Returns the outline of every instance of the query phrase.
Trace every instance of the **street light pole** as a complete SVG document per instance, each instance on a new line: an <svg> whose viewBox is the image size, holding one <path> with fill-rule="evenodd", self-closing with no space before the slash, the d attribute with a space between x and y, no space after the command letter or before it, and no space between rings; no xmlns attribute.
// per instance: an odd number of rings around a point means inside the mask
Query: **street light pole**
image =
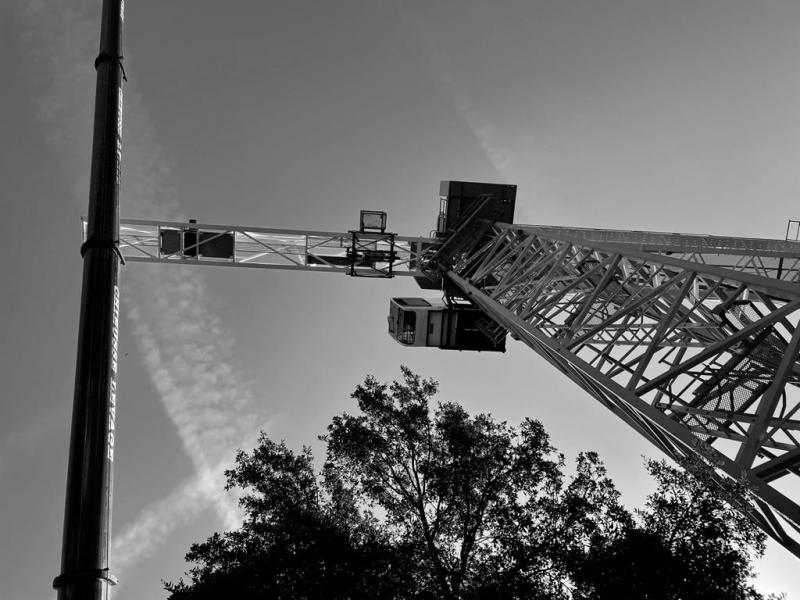
<svg viewBox="0 0 800 600"><path fill-rule="evenodd" d="M119 189L121 158L121 126L123 69L121 48L124 0L103 0L100 49L95 65L97 74L88 220L85 241L81 247L83 274L77 357L67 477L61 573L53 582L59 600L108 600L110 586L117 582L109 570L109 545L110 539L115 421L119 300Z"/></svg>

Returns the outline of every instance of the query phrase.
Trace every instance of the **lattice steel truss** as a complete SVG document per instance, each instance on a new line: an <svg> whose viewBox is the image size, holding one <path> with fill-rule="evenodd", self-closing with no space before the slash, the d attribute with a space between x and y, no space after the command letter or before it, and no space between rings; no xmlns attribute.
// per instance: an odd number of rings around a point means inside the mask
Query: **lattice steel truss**
<svg viewBox="0 0 800 600"><path fill-rule="evenodd" d="M707 475L724 487L728 498L775 539L800 558L800 506L794 501L800 494L800 242L675 234L499 224L479 226L473 235L454 235L444 240L379 233L329 232L241 227L191 223L129 220L121 222L119 249L126 261L302 270L379 277L403 276L446 278L462 296L483 309L495 321L484 325L486 335L499 338L507 332L525 343L668 455L683 464L706 465ZM196 247L165 251L161 237L163 232L200 232ZM216 236L229 236L232 253L226 258L203 255L202 243L214 243ZM731 482L738 493L730 496Z"/></svg>
<svg viewBox="0 0 800 600"><path fill-rule="evenodd" d="M422 276L417 269L421 255L433 242L428 238L397 236L391 233L363 232L333 232L262 228L194 223L138 220L121 220L119 249L125 261L196 265L213 265L248 268L302 270L321 272L337 272L358 276ZM202 251L203 241L198 242L192 257L180 252L163 252L161 240L161 232L188 231L199 231L208 235L207 242L212 244L215 236L233 236L233 254L229 257L223 258L204 256Z"/></svg>
<svg viewBox="0 0 800 600"><path fill-rule="evenodd" d="M456 255L450 269L439 267L449 280L515 338L521 340L667 454L681 463L702 461L716 480L730 488L731 479L739 483L737 505L771 536L800 557L800 506L794 501L800 488L800 364L798 360L800 308L800 242L496 224L480 246Z"/></svg>

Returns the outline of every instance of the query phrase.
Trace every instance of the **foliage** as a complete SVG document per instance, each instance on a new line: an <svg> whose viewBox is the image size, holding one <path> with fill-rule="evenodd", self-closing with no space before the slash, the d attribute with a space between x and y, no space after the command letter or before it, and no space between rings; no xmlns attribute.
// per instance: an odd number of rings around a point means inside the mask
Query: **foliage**
<svg viewBox="0 0 800 600"><path fill-rule="evenodd" d="M751 558L763 554L765 536L749 520L726 504L707 478L693 476L662 461L648 460L645 467L657 483L657 489L648 498L645 509L637 511L637 519L615 536L595 539L589 549L575 561L574 577L577 583L575 598L598 600L626 598L676 600L691 599L736 600L757 600L762 598L748 582L753 574Z"/></svg>
<svg viewBox="0 0 800 600"><path fill-rule="evenodd" d="M192 545L186 559L195 564L185 581L165 584L172 600L197 600L222 597L278 599L348 598L477 600L490 599L566 600L570 599L757 600L761 598L749 585L751 557L763 551L763 537L749 522L727 506L703 478L693 478L661 462L649 461L646 466L658 485L644 509L631 514L620 505L618 493L596 453L579 454L574 474L565 478L563 457L555 452L540 422L526 418L517 428L483 414L472 416L454 402L430 406L438 385L402 367L402 381L383 385L370 376L352 393L360 412L335 416L321 440L327 444L326 462L318 477L308 447L298 455L263 434L252 453L238 452L235 468L226 472L228 489L243 490L241 504L247 516L240 530L211 536L206 542Z"/></svg>
<svg viewBox="0 0 800 600"><path fill-rule="evenodd" d="M580 457L578 477L565 487L562 480L563 459L556 455L540 422L527 419L516 429L482 414L471 418L461 406L442 402L431 415L429 404L437 385L403 369L403 381L387 386L370 377L353 392L361 414L336 416L323 439L329 444L326 471L339 473L362 503L383 509L391 536L412 548L423 567L418 577L425 589L439 598L490 596L512 598L557 597L565 593L562 585L565 575L561 558L565 550L595 528L603 526L603 514L618 511L616 491L607 479L598 479L599 462L594 454Z"/></svg>
<svg viewBox="0 0 800 600"><path fill-rule="evenodd" d="M199 565L189 571L190 582L165 583L172 600L194 600L218 598L295 600L314 598L326 599L407 598L411 584L403 579L405 555L402 547L391 545L371 518L356 509L352 497L335 478L318 483L314 472L311 452L307 447L297 456L282 443L278 445L262 434L258 445L251 454L238 452L235 468L226 472L228 489L238 487L246 492L240 502L248 517L239 530L222 534L215 533L206 542L192 545L186 559Z"/></svg>

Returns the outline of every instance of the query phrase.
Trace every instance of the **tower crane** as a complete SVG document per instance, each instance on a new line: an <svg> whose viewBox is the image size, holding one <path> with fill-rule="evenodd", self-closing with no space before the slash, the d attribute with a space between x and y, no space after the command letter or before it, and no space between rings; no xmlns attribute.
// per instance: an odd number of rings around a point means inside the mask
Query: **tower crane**
<svg viewBox="0 0 800 600"><path fill-rule="evenodd" d="M800 472L800 399L796 396L800 378L800 242L513 224L516 186L443 181L436 231L430 238L401 237L386 231L386 213L362 210L359 229L342 233L236 227L210 224L119 220L122 85L126 78L122 63L123 0L103 0L99 53L95 61L97 76L88 216L82 246L83 276L60 573L53 582L60 600L83 598L105 600L116 578L108 568L115 430L120 261L342 272L363 277L413 276L423 289L443 291L443 301L399 297L390 299L389 334L403 345L459 350L504 351L507 336L523 342L678 463L704 466L708 479L735 491L728 499L768 534L800 558L800 507L796 502Z"/></svg>
<svg viewBox="0 0 800 600"><path fill-rule="evenodd" d="M800 489L800 241L513 224L516 186L511 185L442 181L437 226L431 237L404 237L386 231L386 213L362 210L359 230L335 232L274 229L181 222L121 220L119 249L125 261L332 272L358 277L413 276L422 289L442 291L442 299L390 298L388 332L399 344L458 350L505 351L507 335L525 344L679 464L700 464L711 480L733 492L731 502L784 547L800 558L800 507L794 499Z"/></svg>

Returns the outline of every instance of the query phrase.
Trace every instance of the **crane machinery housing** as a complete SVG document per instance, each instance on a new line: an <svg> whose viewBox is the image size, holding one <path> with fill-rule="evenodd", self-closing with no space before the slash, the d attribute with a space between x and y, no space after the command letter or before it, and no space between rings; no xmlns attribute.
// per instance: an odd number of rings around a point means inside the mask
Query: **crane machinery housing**
<svg viewBox="0 0 800 600"><path fill-rule="evenodd" d="M800 241L513 224L516 185L447 181L441 183L438 222L430 237L404 237L386 231L386 213L362 210L359 229L340 233L176 222L122 220L119 247L125 261L336 272L362 277L412 276L423 290L438 290L442 298L390 298L388 334L402 345L458 350L505 352L508 334L533 350L678 463L702 468L735 506L791 552L800 558L800 413L800 325Z"/></svg>

